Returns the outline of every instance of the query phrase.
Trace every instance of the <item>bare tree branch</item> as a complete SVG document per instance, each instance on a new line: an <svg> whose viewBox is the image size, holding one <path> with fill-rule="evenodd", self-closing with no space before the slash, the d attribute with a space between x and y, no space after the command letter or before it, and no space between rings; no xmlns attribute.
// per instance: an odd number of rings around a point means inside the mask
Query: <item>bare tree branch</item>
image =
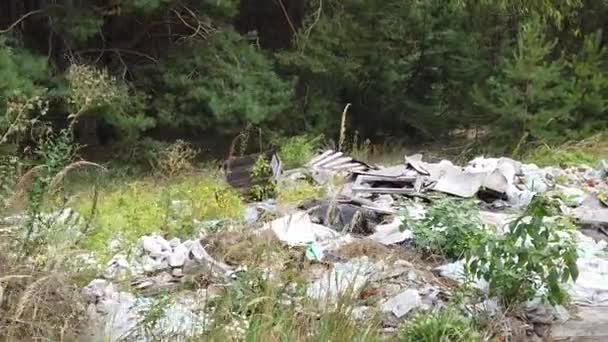
<svg viewBox="0 0 608 342"><path fill-rule="evenodd" d="M15 28L17 25L29 17L40 13L44 12L44 9L39 9L27 13L21 17L12 24L5 29L4 30L0 30L0 34L3 34L8 32Z"/></svg>

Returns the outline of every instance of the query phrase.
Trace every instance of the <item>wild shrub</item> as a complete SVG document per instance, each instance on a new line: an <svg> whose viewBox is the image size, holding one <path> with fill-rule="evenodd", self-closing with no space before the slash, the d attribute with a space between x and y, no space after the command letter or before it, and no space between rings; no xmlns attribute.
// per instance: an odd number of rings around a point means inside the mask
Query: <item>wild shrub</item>
<svg viewBox="0 0 608 342"><path fill-rule="evenodd" d="M308 200L318 199L323 197L324 191L323 187L316 186L305 181L299 181L283 184L279 184L277 188L277 199L279 203L294 204L300 204Z"/></svg>
<svg viewBox="0 0 608 342"><path fill-rule="evenodd" d="M292 169L304 166L314 155L316 148L318 148L323 138L322 134L318 136L300 135L299 136L287 137L276 139L275 143L278 147L278 153L285 169Z"/></svg>
<svg viewBox="0 0 608 342"><path fill-rule="evenodd" d="M433 203L426 213L424 218L420 220L414 220L406 218L404 222L404 228L412 229L414 233L414 240L417 247L425 253L438 254L452 259L456 259L463 256L469 251L476 248L483 239L488 234L480 220L478 207L471 201L444 198Z"/></svg>
<svg viewBox="0 0 608 342"><path fill-rule="evenodd" d="M517 304L538 297L553 304L565 304L569 298L562 284L578 278L576 245L573 236L573 225L568 218L557 216L547 200L540 198L533 201L525 213L509 225L509 232L502 236L488 235L477 249L470 251L467 255L467 273L476 278L484 279L489 282L490 295L499 297L507 306Z"/></svg>
<svg viewBox="0 0 608 342"><path fill-rule="evenodd" d="M5 269L0 265L0 298L0 341L23 341L46 340L65 341L76 340L80 333L86 332L86 304L80 287L75 284L73 275L63 269L43 270L35 268L31 265L14 262Z"/></svg>
<svg viewBox="0 0 608 342"><path fill-rule="evenodd" d="M275 197L277 190L276 182L273 176L271 167L268 161L263 156L259 156L251 171L251 179L252 183L251 192L252 199L256 201L263 201L263 200Z"/></svg>
<svg viewBox="0 0 608 342"><path fill-rule="evenodd" d="M189 172L192 172L194 168L193 164L198 152L189 144L182 140L177 140L177 141L167 146L161 150L154 157L152 163L161 174L168 178Z"/></svg>

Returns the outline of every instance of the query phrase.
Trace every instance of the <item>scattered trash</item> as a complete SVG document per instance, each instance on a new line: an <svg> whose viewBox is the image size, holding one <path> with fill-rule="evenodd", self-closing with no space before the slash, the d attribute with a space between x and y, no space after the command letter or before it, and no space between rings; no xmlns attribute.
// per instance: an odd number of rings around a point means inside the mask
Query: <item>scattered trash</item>
<svg viewBox="0 0 608 342"><path fill-rule="evenodd" d="M402 218L395 217L393 222L387 224L379 225L375 227L375 233L367 237L368 238L384 245L391 245L400 243L407 240L411 239L415 236L412 231L407 229L402 229L402 225L403 223Z"/></svg>
<svg viewBox="0 0 608 342"><path fill-rule="evenodd" d="M303 212L299 212L294 214L277 219L265 225L263 229L271 229L276 235L278 239L290 246L303 246L314 242L337 237L339 234L335 231L329 228L319 224L313 223L309 214Z"/></svg>
<svg viewBox="0 0 608 342"><path fill-rule="evenodd" d="M348 171L348 172L359 171L374 169L375 167L365 163L346 156L341 152L335 152L332 150L327 150L309 161L306 166L317 171L327 171L331 172Z"/></svg>
<svg viewBox="0 0 608 342"><path fill-rule="evenodd" d="M381 267L370 262L367 257L361 257L349 261L345 263L336 263L332 269L324 274L316 281L311 284L307 290L307 295L313 299L324 300L330 302L343 295L350 295L355 298L372 276L380 271Z"/></svg>

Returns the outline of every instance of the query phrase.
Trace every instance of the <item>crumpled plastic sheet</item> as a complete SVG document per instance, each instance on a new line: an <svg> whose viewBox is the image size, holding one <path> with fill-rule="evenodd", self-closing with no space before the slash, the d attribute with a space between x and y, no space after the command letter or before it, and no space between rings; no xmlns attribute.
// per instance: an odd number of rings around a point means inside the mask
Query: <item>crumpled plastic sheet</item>
<svg viewBox="0 0 608 342"><path fill-rule="evenodd" d="M310 243L338 237L339 233L329 228L322 225L313 223L309 215L303 212L299 212L292 215L285 216L275 220L265 225L264 229L271 229L276 235L278 239L290 246L304 246Z"/></svg>

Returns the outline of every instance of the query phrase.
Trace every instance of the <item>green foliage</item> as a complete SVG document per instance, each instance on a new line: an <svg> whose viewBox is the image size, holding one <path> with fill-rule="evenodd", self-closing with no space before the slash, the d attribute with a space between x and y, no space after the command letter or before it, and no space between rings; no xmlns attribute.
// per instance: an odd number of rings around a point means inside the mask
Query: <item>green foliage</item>
<svg viewBox="0 0 608 342"><path fill-rule="evenodd" d="M470 251L477 248L488 234L480 220L478 207L473 201L466 201L456 200L449 198L445 198L435 202L427 211L424 218L420 220L413 220L406 217L404 224L404 228L413 229L416 246L425 252L436 253L452 259L456 259L461 257Z"/></svg>
<svg viewBox="0 0 608 342"><path fill-rule="evenodd" d="M540 166L557 166L566 167L582 165L594 166L608 154L608 135L600 133L579 141L567 143L557 146L542 145L528 151L525 156L525 160L536 164Z"/></svg>
<svg viewBox="0 0 608 342"><path fill-rule="evenodd" d="M283 80L275 73L271 60L258 48L231 30L225 29L215 34L205 43L194 43L186 52L182 49L175 53L160 66L160 72L153 69L149 84L144 85L154 89L160 87L164 93L153 100L153 105L158 108L161 122L173 125L191 125L195 127L207 128L214 124L237 126L246 122L257 124L272 122L283 112L288 109L293 95L290 83Z"/></svg>
<svg viewBox="0 0 608 342"><path fill-rule="evenodd" d="M79 120L81 116L89 114L96 114L110 124L123 131L123 135L128 138L135 138L140 131L154 126L154 120L144 116L144 104L141 96L135 93L124 83L119 81L105 70L99 70L87 65L72 64L69 69L66 76L69 87L69 94L67 100L71 112L68 118L74 122Z"/></svg>
<svg viewBox="0 0 608 342"><path fill-rule="evenodd" d="M155 183L138 181L129 183L113 191L100 194L96 212L93 218L94 229L84 242L84 246L92 251L105 252L110 241L115 238L120 240L128 245L133 243L142 236L157 233L163 233L171 237L190 238L198 234L198 227L195 223L213 220L230 220L237 221L241 219L243 210L242 200L234 191L218 181L211 175L198 178L190 178L179 180L162 187ZM91 214L92 199L86 199L79 204L77 210L86 217Z"/></svg>
<svg viewBox="0 0 608 342"><path fill-rule="evenodd" d="M478 88L476 92L476 99L482 108L492 114L499 130L493 134L496 144L514 148L516 152L521 144L531 140L540 140L555 141L563 138L562 134L564 125L570 120L571 106L567 103L564 95L567 90L567 83L563 78L564 67L562 63L549 59L557 43L556 41L548 41L544 32L545 27L540 20L536 19L524 24L519 34L516 50L510 58L505 60L499 77L490 77L484 86L490 91L487 96Z"/></svg>
<svg viewBox="0 0 608 342"><path fill-rule="evenodd" d="M422 313L417 315L400 330L398 334L398 341L403 342L470 342L482 340L480 332L477 330L472 320L464 316L453 309L449 309L435 313Z"/></svg>
<svg viewBox="0 0 608 342"><path fill-rule="evenodd" d="M572 79L567 100L572 107L572 118L565 132L568 138L579 139L587 137L594 133L605 131L608 125L605 119L608 108L608 76L605 71L608 67L608 50L601 44L601 35L591 34L584 38L580 51L572 56L566 63L569 71L569 75Z"/></svg>
<svg viewBox="0 0 608 342"><path fill-rule="evenodd" d="M362 322L358 322L352 319L354 304L348 295L338 299L335 306L320 308L317 302L307 299L304 295L306 284L302 277L273 279L265 276L259 271L254 270L242 274L219 298L211 299L207 306L213 308L208 332L194 340L217 341L236 340L259 341L383 341L377 330L379 322L378 317L372 317ZM298 274L296 270L289 270Z"/></svg>
<svg viewBox="0 0 608 342"><path fill-rule="evenodd" d="M40 115L45 114L48 107L43 97L48 89L42 83L48 75L46 61L41 57L32 54L22 48L9 47L5 38L0 35L0 76L3 80L0 85L0 144L6 143L8 139L16 135L21 135L35 123Z"/></svg>
<svg viewBox="0 0 608 342"><path fill-rule="evenodd" d="M313 157L316 150L323 138L322 135L315 137L307 135L299 135L301 136L296 136L280 138L275 142L275 145L279 146L278 153L281 159L284 169L292 169L302 167Z"/></svg>
<svg viewBox="0 0 608 342"><path fill-rule="evenodd" d="M0 156L0 215L6 209L16 189L15 188L21 168L22 160L21 162L17 156Z"/></svg>
<svg viewBox="0 0 608 342"><path fill-rule="evenodd" d="M322 198L324 194L323 188L313 185L308 182L304 181L299 181L294 183L280 184L278 187L278 191L277 199L279 203L292 204L300 204L306 201L316 199Z"/></svg>
<svg viewBox="0 0 608 342"><path fill-rule="evenodd" d="M27 197L26 206L27 219L25 223L22 245L24 255L31 255L36 252L38 248L44 244L50 234L54 234L57 232L51 231L53 227L43 222L41 215L46 205L51 200L50 195L55 191L54 186L64 169L70 165L75 159L79 146L73 142L73 138L71 134L68 130L62 130L61 132L43 137L38 148L34 152L37 159L37 164L34 169L29 171L33 173L33 182L27 186L26 193Z"/></svg>
<svg viewBox="0 0 608 342"><path fill-rule="evenodd" d="M508 233L503 236L488 236L478 248L467 253L467 272L475 278L482 278L489 282L490 295L499 297L508 306L531 300L537 296L554 304L565 304L569 298L562 285L570 280L574 281L578 278L577 251L573 235L573 226L569 219L555 215L557 211L553 204L542 198L537 198L530 205L525 214L510 224Z"/></svg>
<svg viewBox="0 0 608 342"><path fill-rule="evenodd" d="M251 182L252 180L251 195L253 200L260 201L275 197L277 190L276 181L274 180L271 167L267 160L260 154L253 167L251 173Z"/></svg>

